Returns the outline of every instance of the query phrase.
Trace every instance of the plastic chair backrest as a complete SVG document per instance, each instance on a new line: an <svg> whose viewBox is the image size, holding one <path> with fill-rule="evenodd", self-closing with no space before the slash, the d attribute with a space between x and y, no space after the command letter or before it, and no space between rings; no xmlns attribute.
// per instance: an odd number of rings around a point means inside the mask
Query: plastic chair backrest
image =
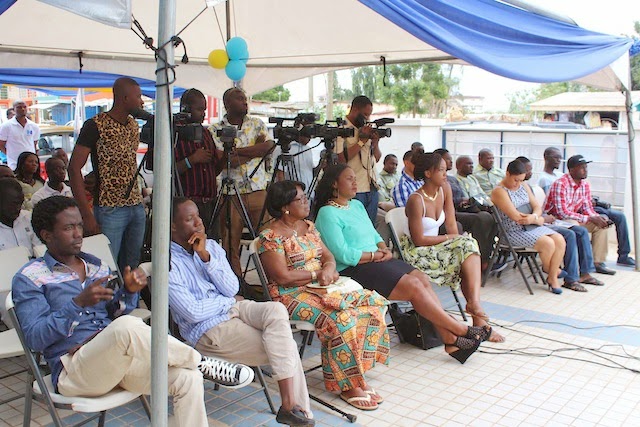
<svg viewBox="0 0 640 427"><path fill-rule="evenodd" d="M544 191L540 186L536 185L532 185L531 188L536 199L541 208L544 210L544 206L546 197L546 195Z"/></svg>
<svg viewBox="0 0 640 427"><path fill-rule="evenodd" d="M97 257L106 263L110 267L113 272L118 271L118 266L111 250L110 242L107 236L103 234L99 234L83 238L82 251L88 253Z"/></svg>
<svg viewBox="0 0 640 427"><path fill-rule="evenodd" d="M10 291L11 289L13 277L19 269L29 261L29 251L24 247L18 246L16 247L0 251L0 292Z"/></svg>

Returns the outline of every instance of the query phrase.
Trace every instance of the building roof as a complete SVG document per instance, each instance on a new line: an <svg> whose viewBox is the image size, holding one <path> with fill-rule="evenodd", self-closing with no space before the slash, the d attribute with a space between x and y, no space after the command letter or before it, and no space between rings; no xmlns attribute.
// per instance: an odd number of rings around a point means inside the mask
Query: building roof
<svg viewBox="0 0 640 427"><path fill-rule="evenodd" d="M566 92L541 100L535 102L530 104L530 110L535 111L625 111L625 96L620 92ZM634 105L640 103L640 91L632 91L632 101Z"/></svg>

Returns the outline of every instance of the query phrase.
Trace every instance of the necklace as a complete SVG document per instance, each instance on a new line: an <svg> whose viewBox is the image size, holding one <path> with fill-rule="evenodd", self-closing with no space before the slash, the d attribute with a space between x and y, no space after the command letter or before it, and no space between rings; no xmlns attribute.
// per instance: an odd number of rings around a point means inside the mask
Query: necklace
<svg viewBox="0 0 640 427"><path fill-rule="evenodd" d="M434 196L433 197L428 195L424 189L422 189L420 190L423 196L429 200L433 202L437 199L439 193L436 189L436 192Z"/></svg>
<svg viewBox="0 0 640 427"><path fill-rule="evenodd" d="M333 200L329 200L328 203L328 205L335 207L339 209L347 210L351 207L348 205L343 205Z"/></svg>
<svg viewBox="0 0 640 427"><path fill-rule="evenodd" d="M289 226L282 220L279 221L284 225L284 226L292 231L293 235L293 237L296 237L296 239L298 235L296 230L293 228Z"/></svg>

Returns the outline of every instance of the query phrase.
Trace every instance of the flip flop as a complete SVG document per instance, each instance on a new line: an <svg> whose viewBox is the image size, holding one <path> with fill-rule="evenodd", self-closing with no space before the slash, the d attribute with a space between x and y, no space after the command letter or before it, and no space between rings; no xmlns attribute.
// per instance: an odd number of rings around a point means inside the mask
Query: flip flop
<svg viewBox="0 0 640 427"><path fill-rule="evenodd" d="M570 289L570 290L578 292L587 292L587 289L579 283L577 282L572 282L570 283L565 283L561 286L564 288Z"/></svg>
<svg viewBox="0 0 640 427"><path fill-rule="evenodd" d="M580 279L579 282L585 284L593 285L598 286L604 286L604 283L593 277L591 277L584 279Z"/></svg>
<svg viewBox="0 0 640 427"><path fill-rule="evenodd" d="M367 395L366 397L362 396L356 396L349 398L345 396L342 392L339 396L344 401L350 405L358 409L365 411L370 411L378 409L378 404L373 401L374 405L370 405L366 406L361 404L361 402L372 402L371 396Z"/></svg>
<svg viewBox="0 0 640 427"><path fill-rule="evenodd" d="M373 388L367 389L369 390L363 389L363 390L371 399L371 400L377 404L380 404L384 402L384 400Z"/></svg>

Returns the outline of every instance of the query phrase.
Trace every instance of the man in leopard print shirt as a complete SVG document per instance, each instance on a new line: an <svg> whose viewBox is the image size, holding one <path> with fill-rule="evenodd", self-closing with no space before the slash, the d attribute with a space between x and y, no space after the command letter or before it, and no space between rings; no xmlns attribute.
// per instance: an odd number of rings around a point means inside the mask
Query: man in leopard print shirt
<svg viewBox="0 0 640 427"><path fill-rule="evenodd" d="M138 126L130 114L143 106L140 86L134 79L122 77L116 80L113 87L114 104L111 110L105 113L101 113L85 122L78 137L69 165L70 184L83 217L85 234L92 235L102 232L109 238L112 250L121 269L127 266L134 268L138 267L145 229L145 214L138 182L134 179L137 167L136 153L140 141ZM90 155L96 177L93 212L87 200L81 170ZM126 192L132 180L135 184L131 192Z"/></svg>

